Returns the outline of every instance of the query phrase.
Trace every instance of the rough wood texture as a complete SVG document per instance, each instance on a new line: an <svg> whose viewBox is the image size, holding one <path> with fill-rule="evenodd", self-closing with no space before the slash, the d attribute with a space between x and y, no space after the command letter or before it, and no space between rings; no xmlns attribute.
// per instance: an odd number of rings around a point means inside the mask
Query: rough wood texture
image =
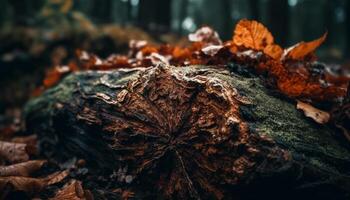
<svg viewBox="0 0 350 200"><path fill-rule="evenodd" d="M295 104L270 95L259 79L253 76L244 76L215 67L194 66L177 68L164 66L145 69L122 69L117 71L99 72L82 72L70 75L57 86L47 91L40 97L31 101L26 107L26 118L27 130L40 134L42 152L60 160L76 156L86 159L92 172L98 174L100 169L114 175L115 183L118 187L130 189L141 197L161 198L228 199L234 198L247 199L259 197L280 198L279 194L287 193L288 197L282 198L312 197L345 199L349 197L349 180L350 152L335 140L330 129L316 124L305 117L295 108Z"/></svg>

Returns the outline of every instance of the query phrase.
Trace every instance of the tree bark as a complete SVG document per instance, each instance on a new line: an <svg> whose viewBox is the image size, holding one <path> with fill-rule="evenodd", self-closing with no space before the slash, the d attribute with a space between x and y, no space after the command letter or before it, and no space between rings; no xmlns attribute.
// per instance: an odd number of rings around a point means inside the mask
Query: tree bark
<svg viewBox="0 0 350 200"><path fill-rule="evenodd" d="M32 100L25 108L25 118L28 131L38 133L40 140L42 153L57 160L65 160L74 156L86 159L91 173L98 174L104 169L104 174L117 174L115 183L118 187L131 189L139 197L191 199L246 199L267 198L271 199L320 198L345 199L349 197L349 179L350 153L348 149L340 145L329 128L314 123L297 110L294 102L271 95L260 79L249 73L231 72L222 68L200 66L176 67L161 66L152 68L123 69L103 72L97 71L80 72L70 75L54 88L48 90L40 97Z"/></svg>

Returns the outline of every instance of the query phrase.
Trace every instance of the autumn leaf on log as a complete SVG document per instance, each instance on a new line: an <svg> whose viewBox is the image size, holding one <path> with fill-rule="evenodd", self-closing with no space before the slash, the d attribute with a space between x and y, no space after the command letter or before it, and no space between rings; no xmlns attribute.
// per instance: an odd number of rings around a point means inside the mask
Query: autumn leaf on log
<svg viewBox="0 0 350 200"><path fill-rule="evenodd" d="M274 59L279 60L282 55L283 50L282 49L279 45L273 44L271 45L269 45L265 48L264 48L263 52L267 55L268 55Z"/></svg>
<svg viewBox="0 0 350 200"><path fill-rule="evenodd" d="M83 189L81 181L73 180L63 186L63 188L56 193L56 195L50 200L92 200L93 198L93 197L90 191L86 190Z"/></svg>
<svg viewBox="0 0 350 200"><path fill-rule="evenodd" d="M21 162L28 161L29 159L28 149L26 144L20 143L16 143L0 141L0 159L4 159L12 163L16 163Z"/></svg>
<svg viewBox="0 0 350 200"><path fill-rule="evenodd" d="M328 122L330 118L330 114L329 113L318 109L309 104L303 102L298 100L297 103L297 109L301 109L307 117L311 118L316 122L320 124L324 124Z"/></svg>
<svg viewBox="0 0 350 200"><path fill-rule="evenodd" d="M233 40L233 44L239 47L243 47L247 49L262 51L267 55L275 59L279 59L282 54L282 48L274 43L274 39L272 35L268 29L262 24L256 21L252 20L252 21L244 19L240 21L236 26L234 32Z"/></svg>
<svg viewBox="0 0 350 200"><path fill-rule="evenodd" d="M11 176L22 176L26 177L33 173L34 172L40 169L46 162L45 160L32 160L34 161L29 161L12 165L8 166L0 166L0 177Z"/></svg>
<svg viewBox="0 0 350 200"><path fill-rule="evenodd" d="M39 192L48 186L59 182L63 180L64 178L68 176L68 171L64 171L62 172L57 172L50 175L44 178L33 178L17 176L0 177L0 191L2 191L6 188L10 186L11 190L14 191L22 191L29 195L37 194Z"/></svg>
<svg viewBox="0 0 350 200"><path fill-rule="evenodd" d="M300 42L284 51L283 59L302 60L308 55L314 52L325 40L327 36L328 32L326 32L319 38L315 40L308 42Z"/></svg>

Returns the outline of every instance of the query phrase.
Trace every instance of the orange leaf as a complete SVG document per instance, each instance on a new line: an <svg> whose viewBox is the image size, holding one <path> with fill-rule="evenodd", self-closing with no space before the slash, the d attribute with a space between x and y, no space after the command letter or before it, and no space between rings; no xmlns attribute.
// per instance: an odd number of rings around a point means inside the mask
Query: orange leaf
<svg viewBox="0 0 350 200"><path fill-rule="evenodd" d="M328 33L326 32L323 36L317 39L310 42L301 42L291 47L286 50L285 55L283 59L290 59L297 60L301 60L307 56L308 55L312 53L324 42L326 38Z"/></svg>
<svg viewBox="0 0 350 200"><path fill-rule="evenodd" d="M80 181L73 180L65 185L62 189L57 192L54 198L51 198L51 200L67 200L65 199L73 200L92 199L93 199L92 194L88 191L83 189L82 184Z"/></svg>
<svg viewBox="0 0 350 200"><path fill-rule="evenodd" d="M21 176L26 177L33 173L34 172L40 169L46 162L45 160L33 160L35 161L31 161L23 162L21 163L8 166L0 166L0 177L3 176Z"/></svg>
<svg viewBox="0 0 350 200"><path fill-rule="evenodd" d="M283 52L282 48L278 45L272 44L274 45L268 45L263 51L265 54L273 58L274 59L279 60L281 57Z"/></svg>
<svg viewBox="0 0 350 200"><path fill-rule="evenodd" d="M279 59L283 53L282 48L278 45L274 44L274 39L272 35L268 29L262 24L254 20L250 21L245 19L239 22L236 26L234 32L233 43L238 46L245 47L245 48L259 51L263 51L267 55L275 59Z"/></svg>
<svg viewBox="0 0 350 200"><path fill-rule="evenodd" d="M249 49L258 50L263 50L269 45L275 44L274 43L274 39L272 35L266 27L262 24L258 22L253 20L251 21L244 19L238 22L234 31L233 43L238 46L242 46Z"/></svg>

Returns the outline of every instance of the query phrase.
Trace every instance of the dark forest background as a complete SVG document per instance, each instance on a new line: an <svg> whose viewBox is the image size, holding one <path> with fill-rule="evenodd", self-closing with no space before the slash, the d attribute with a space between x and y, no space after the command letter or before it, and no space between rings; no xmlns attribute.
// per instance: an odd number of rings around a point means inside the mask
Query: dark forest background
<svg viewBox="0 0 350 200"><path fill-rule="evenodd" d="M321 61L350 66L350 0L0 0L0 113L5 112L7 107L16 107L26 102L32 92L37 86L42 84L42 78L49 67L65 64L73 57L76 49L84 49L95 53L100 56L105 57L112 53L122 53L127 51L129 39L141 39L156 43L170 43L179 45L186 42L186 35L204 25L209 25L219 32L222 39L227 40L231 38L234 26L240 19L245 18L258 20L267 26L273 34L278 44L287 47L301 41L309 41L319 37L328 30L328 37L317 53Z"/></svg>
<svg viewBox="0 0 350 200"><path fill-rule="evenodd" d="M112 23L124 25L134 25L143 29L151 33L163 33L170 32L184 35L203 25L208 25L217 30L224 39L228 39L232 34L232 30L235 24L239 19L244 18L255 19L265 24L275 36L277 42L283 46L288 46L302 40L310 40L318 37L328 30L329 34L328 39L324 46L323 50L328 50L321 55L335 59L343 59L350 56L350 1L346 0L73 0L0 0L1 4L0 20L1 26L32 25L37 24L45 14L47 7L61 5L66 6L67 12L60 13L69 15L75 12L79 12L94 23L99 24Z"/></svg>

